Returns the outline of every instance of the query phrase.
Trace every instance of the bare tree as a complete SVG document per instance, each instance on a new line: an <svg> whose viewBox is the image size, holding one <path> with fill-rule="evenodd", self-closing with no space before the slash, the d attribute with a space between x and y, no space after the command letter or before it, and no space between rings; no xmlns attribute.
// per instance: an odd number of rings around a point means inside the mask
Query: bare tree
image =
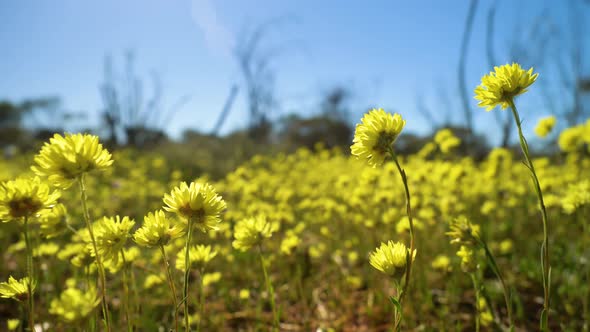
<svg viewBox="0 0 590 332"><path fill-rule="evenodd" d="M466 126L469 130L474 131L472 111L470 105L468 91L470 91L467 87L465 70L470 36L472 31L474 18L476 13L477 5L477 0L471 0L467 16L461 44L460 57L458 67L459 90L461 95Z"/></svg>
<svg viewBox="0 0 590 332"><path fill-rule="evenodd" d="M278 107L278 102L275 96L275 72L273 67L273 63L287 48L288 42L281 44L270 44L270 33L277 30L282 24L288 21L288 18L282 17L280 18L268 21L253 28L243 30L243 33L238 40L234 50L234 54L239 66L240 71L243 77L248 106L250 134L255 138L266 140L270 132L270 117L272 110Z"/></svg>
<svg viewBox="0 0 590 332"><path fill-rule="evenodd" d="M99 88L103 102L102 118L108 132L109 144L120 144L125 143L130 145L139 146L157 141L165 136L164 130L171 120L174 113L189 101L189 96L182 96L171 108L167 108L162 104L163 88L159 76L155 73L151 74L152 86L152 93L149 98L145 98L144 82L135 72L135 59L132 52L126 52L124 70L120 73L115 70L111 57L105 57L104 68L104 80Z"/></svg>
<svg viewBox="0 0 590 332"><path fill-rule="evenodd" d="M233 105L233 103L239 91L238 86L234 84L231 88L228 96L220 114L211 133L212 136L216 136L219 132L229 113Z"/></svg>

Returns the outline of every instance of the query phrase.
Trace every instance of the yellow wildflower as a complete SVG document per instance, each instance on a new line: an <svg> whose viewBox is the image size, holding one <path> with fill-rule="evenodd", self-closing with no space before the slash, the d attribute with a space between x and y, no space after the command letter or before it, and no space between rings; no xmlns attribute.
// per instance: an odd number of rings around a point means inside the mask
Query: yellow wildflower
<svg viewBox="0 0 590 332"><path fill-rule="evenodd" d="M479 100L478 106L486 108L486 111L490 111L500 104L502 109L506 109L517 95L527 92L527 88L534 83L538 76L538 73L533 74L533 67L526 71L517 63L513 63L512 65L508 64L501 66L494 67L494 72L483 76L481 80L481 84L475 90L475 99Z"/></svg>
<svg viewBox="0 0 590 332"><path fill-rule="evenodd" d="M163 200L165 204L164 209L186 219L191 219L201 230L205 231L213 229L217 229L217 225L221 222L220 214L226 208L226 204L222 197L216 193L215 189L211 185L193 182L189 186L186 182L182 182L179 186L174 188L170 193L165 195Z"/></svg>

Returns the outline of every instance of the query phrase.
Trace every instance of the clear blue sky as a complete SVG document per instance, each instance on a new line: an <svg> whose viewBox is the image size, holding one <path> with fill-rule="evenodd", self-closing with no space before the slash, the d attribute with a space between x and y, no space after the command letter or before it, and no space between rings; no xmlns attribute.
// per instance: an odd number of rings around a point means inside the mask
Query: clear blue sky
<svg viewBox="0 0 590 332"><path fill-rule="evenodd" d="M419 95L435 113L442 114L438 87L444 86L458 114L460 109L456 76L460 44L469 2L465 0L431 1L366 1L194 0L111 0L89 1L72 0L38 1L2 0L0 5L0 99L18 101L28 97L56 95L61 97L65 108L86 111L91 122L96 124L101 106L98 84L102 81L104 56L110 53L121 66L125 50L134 50L136 57L136 72L148 79L152 69L160 74L164 85L165 105L170 105L183 95L191 95L191 101L178 112L166 129L176 138L185 127L210 131L232 84L242 82L231 48L243 29L279 17L290 18L270 34L269 45L288 45L285 52L274 62L277 96L281 104L275 116L297 109L304 114L313 113L323 91L334 85L346 85L354 90L355 117L360 117L365 106L373 105L403 113L410 131L425 132L428 128L426 122L416 111L416 101ZM509 61L506 44L518 21L531 22L545 7L558 23L565 18L565 1L505 1L500 1L497 23L499 35L495 41L499 65ZM492 0L480 0L467 63L468 86L474 89L482 75L490 70L485 54L485 18ZM241 92L223 132L245 125L246 113L244 94ZM489 132L492 114L477 110L475 119L480 130ZM524 105L530 102L531 95L522 97ZM476 104L469 94L474 110Z"/></svg>

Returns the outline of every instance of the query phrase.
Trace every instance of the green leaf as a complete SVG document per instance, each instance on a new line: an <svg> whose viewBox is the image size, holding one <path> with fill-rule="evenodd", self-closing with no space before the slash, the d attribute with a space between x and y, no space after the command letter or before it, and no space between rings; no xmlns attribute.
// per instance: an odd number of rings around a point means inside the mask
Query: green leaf
<svg viewBox="0 0 590 332"><path fill-rule="evenodd" d="M546 310L544 308L541 314L540 325L540 330L544 332L547 331L548 331L548 314Z"/></svg>
<svg viewBox="0 0 590 332"><path fill-rule="evenodd" d="M398 299L393 296L390 296L389 298L392 303L395 307L398 313L402 314L402 308L401 304Z"/></svg>

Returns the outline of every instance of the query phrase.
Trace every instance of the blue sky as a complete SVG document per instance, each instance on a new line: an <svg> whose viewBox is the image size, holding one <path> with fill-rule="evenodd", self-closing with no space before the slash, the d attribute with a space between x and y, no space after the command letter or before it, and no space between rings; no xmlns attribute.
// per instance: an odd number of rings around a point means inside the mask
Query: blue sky
<svg viewBox="0 0 590 332"><path fill-rule="evenodd" d="M77 0L35 1L5 0L0 3L0 98L18 101L28 97L56 95L61 97L65 108L86 111L90 122L97 123L101 100L97 87L102 80L104 56L109 53L122 66L125 50L133 50L136 57L136 72L148 79L151 71L159 72L164 87L165 105L170 105L183 96L190 95L191 99L175 116L166 129L176 138L186 127L210 131L233 82L241 84L241 76L232 53L232 47L244 28L281 17L283 22L269 33L268 45L286 45L282 54L275 59L276 91L280 104L274 115L279 116L293 110L306 114L315 113L322 92L336 85L349 86L354 92L354 117L360 117L365 107L372 105L403 113L409 130L427 132L428 124L416 111L416 101L419 97L442 119L439 93L441 85L460 114L456 75L461 38L469 2L461 0L435 1L362 1L196 0L123 0L81 1ZM547 7L558 24L565 16L564 1L499 1L496 46L500 65L510 60L505 47L518 21L533 21ZM478 85L481 75L490 71L485 54L485 17L492 0L480 0L467 65L467 83L470 88ZM245 125L246 111L244 94L240 93L223 132ZM491 114L475 108L475 101L471 100L478 128L483 132L493 131L488 124L493 119ZM543 108L529 100L536 95L522 96L523 104L539 109ZM540 111L532 117L547 115Z"/></svg>

